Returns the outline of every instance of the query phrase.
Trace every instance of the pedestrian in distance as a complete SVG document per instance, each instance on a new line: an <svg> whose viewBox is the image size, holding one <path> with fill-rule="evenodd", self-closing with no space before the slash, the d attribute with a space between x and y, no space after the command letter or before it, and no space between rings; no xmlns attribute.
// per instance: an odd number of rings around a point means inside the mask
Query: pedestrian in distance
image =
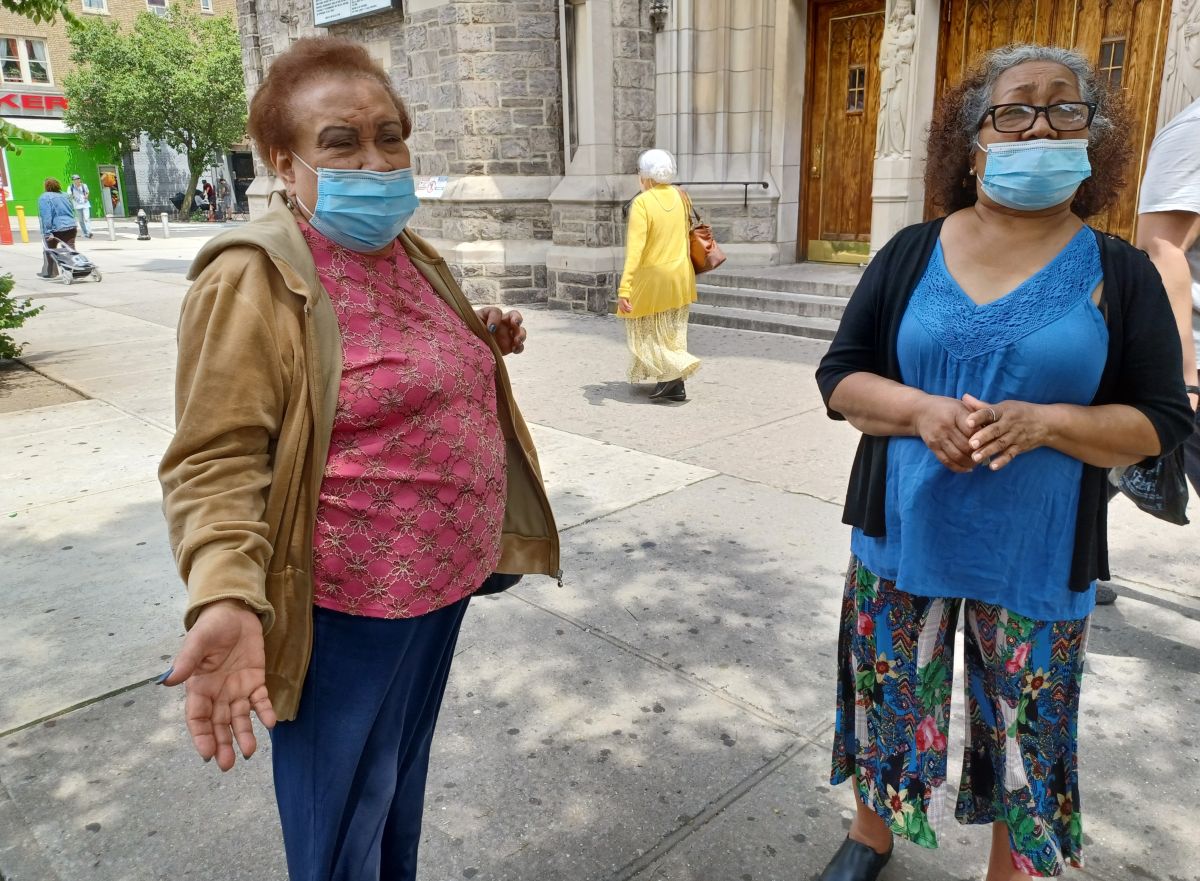
<svg viewBox="0 0 1200 881"><path fill-rule="evenodd" d="M217 189L218 202L222 216L221 219L227 221L231 219L233 211L233 193L231 188L225 178L221 177L218 182Z"/></svg>
<svg viewBox="0 0 1200 881"><path fill-rule="evenodd" d="M38 276L46 279L58 277L58 266L47 250L52 243L48 240L54 238L73 248L77 233L76 217L74 208L67 196L62 193L59 181L53 178L47 178L44 182L44 191L38 200L39 225L43 241L43 267Z"/></svg>
<svg viewBox="0 0 1200 881"><path fill-rule="evenodd" d="M74 210L78 224L78 228L82 230L84 236L89 239L93 236L90 225L90 216L91 208L89 187L82 181L80 174L72 174L71 183L68 188L68 194Z"/></svg>
<svg viewBox="0 0 1200 881"><path fill-rule="evenodd" d="M251 711L271 730L274 781L291 881L414 881L430 747L462 620L473 593L511 585L519 574L559 575L559 540L532 439L513 396L503 356L523 351L527 335L518 312L471 308L443 259L406 225L418 206L409 148L412 118L388 77L360 44L337 36L299 39L277 57L250 105L249 132L281 183L263 217L216 237L196 257L178 328L177 429L159 469L170 538L188 593L187 634L164 685L187 684L186 719L197 753L226 771L256 750Z"/></svg>
<svg viewBox="0 0 1200 881"><path fill-rule="evenodd" d="M947 751L956 622L964 614L968 734L956 810L958 822L992 826L987 881L1058 875L1082 862L1084 839L1077 767L1078 705L1095 580L1107 577L1107 470L1171 452L1193 427L1182 372L1172 313L1158 273L1143 252L1083 222L1114 202L1134 141L1120 96L1108 94L1085 59L1073 50L1021 44L996 50L937 104L928 142L927 189L946 216L902 230L870 261L816 377L830 415L863 431L850 480L843 520L854 527L840 622L832 783L852 780L857 811L847 838L820 877L824 881L874 881L892 854L894 836L934 848L947 832Z"/></svg>
<svg viewBox="0 0 1200 881"><path fill-rule="evenodd" d="M203 179L201 183L201 187L206 205L205 209L209 222L214 219L216 208L216 201L215 190L213 186L207 179Z"/></svg>
<svg viewBox="0 0 1200 881"><path fill-rule="evenodd" d="M618 316L624 320L631 359L628 376L630 382L657 381L650 400L657 402L682 402L686 400L685 380L698 370L701 362L687 351L688 308L697 298L695 271L689 255L690 220L686 199L678 188L671 185L678 171L674 158L667 150L654 149L643 152L638 161L641 192L631 203L626 238L626 257L618 295Z"/></svg>
<svg viewBox="0 0 1200 881"><path fill-rule="evenodd" d="M1183 373L1193 410L1198 402L1200 379L1196 366L1200 360L1200 146L1200 99L1197 99L1158 132L1151 147L1140 193L1137 244L1146 251L1158 270L1172 304L1183 349ZM1200 424L1199 420L1185 444L1184 455L1186 473L1196 493L1200 496Z"/></svg>

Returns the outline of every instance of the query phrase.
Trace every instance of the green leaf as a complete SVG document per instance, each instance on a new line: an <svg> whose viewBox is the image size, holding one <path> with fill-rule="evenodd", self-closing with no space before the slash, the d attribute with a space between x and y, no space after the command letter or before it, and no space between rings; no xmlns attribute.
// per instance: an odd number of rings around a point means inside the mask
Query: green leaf
<svg viewBox="0 0 1200 881"><path fill-rule="evenodd" d="M49 139L39 134L22 129L14 125L7 120L0 119L0 148L11 150L16 155L21 155L21 148L12 141L19 139L37 145L47 146L51 143Z"/></svg>
<svg viewBox="0 0 1200 881"><path fill-rule="evenodd" d="M877 592L878 576L860 564L857 569L856 576L856 582L859 595L867 598L874 599L877 597Z"/></svg>
<svg viewBox="0 0 1200 881"><path fill-rule="evenodd" d="M66 0L0 0L0 6L8 11L32 20L36 23L51 22L59 15L68 23L77 19L70 10Z"/></svg>
<svg viewBox="0 0 1200 881"><path fill-rule="evenodd" d="M951 692L950 673L948 668L942 658L935 658L926 665L918 669L918 678L917 695L923 706L931 710L942 705Z"/></svg>
<svg viewBox="0 0 1200 881"><path fill-rule="evenodd" d="M875 676L875 672L872 668L867 670L859 671L856 675L856 690L861 693L868 692L873 692L876 685Z"/></svg>

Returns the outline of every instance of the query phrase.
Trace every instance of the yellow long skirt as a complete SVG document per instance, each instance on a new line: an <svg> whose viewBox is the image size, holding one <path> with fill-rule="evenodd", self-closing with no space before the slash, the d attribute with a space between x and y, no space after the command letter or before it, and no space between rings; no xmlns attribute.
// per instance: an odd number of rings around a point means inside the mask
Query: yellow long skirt
<svg viewBox="0 0 1200 881"><path fill-rule="evenodd" d="M636 318L624 319L627 330L627 339L631 360L628 376L631 383L651 380L662 382L688 378L700 368L700 360L687 352L687 335L689 306L682 307Z"/></svg>

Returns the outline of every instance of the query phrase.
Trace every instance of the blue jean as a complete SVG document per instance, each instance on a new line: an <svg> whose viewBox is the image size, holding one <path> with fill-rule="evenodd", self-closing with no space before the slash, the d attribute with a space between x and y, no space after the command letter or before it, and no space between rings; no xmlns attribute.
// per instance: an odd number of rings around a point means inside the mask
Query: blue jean
<svg viewBox="0 0 1200 881"><path fill-rule="evenodd" d="M74 207L75 214L81 231L86 238L92 236L90 222L91 206L90 205L78 206Z"/></svg>
<svg viewBox="0 0 1200 881"><path fill-rule="evenodd" d="M389 620L348 615L319 608L314 609L313 649L296 720L278 723L272 732L272 759L290 881L413 881L415 877L430 747L460 628L469 598L435 612L412 619Z"/></svg>

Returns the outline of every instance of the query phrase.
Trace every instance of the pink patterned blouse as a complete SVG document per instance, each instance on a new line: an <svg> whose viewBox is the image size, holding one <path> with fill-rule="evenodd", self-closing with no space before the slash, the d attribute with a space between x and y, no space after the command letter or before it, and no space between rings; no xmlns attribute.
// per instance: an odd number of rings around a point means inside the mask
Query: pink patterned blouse
<svg viewBox="0 0 1200 881"><path fill-rule="evenodd" d="M360 616L387 618L415 617L435 611L474 593L498 562L506 495L506 453L498 417L493 353L434 290L398 244L390 256L376 257L349 251L301 223L320 278L331 299L342 333L343 371L329 455L320 492L314 539L315 603L321 607Z"/></svg>

